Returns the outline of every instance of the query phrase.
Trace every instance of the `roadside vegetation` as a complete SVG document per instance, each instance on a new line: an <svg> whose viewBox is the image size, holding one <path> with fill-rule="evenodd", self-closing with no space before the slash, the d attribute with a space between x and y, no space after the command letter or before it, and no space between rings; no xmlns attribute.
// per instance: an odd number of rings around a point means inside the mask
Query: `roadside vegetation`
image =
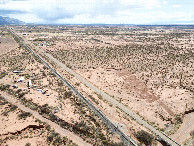
<svg viewBox="0 0 194 146"><path fill-rule="evenodd" d="M122 142L116 142L111 138L114 134L93 112L89 110L85 104L76 96L60 81L46 68L39 62L37 60L32 54L22 47L21 47L16 50L12 51L1 57L0 61L0 65L6 67L8 75L2 75L3 81L6 77L9 81L10 79L9 84L3 83L0 84L0 90L5 92L17 98L26 106L32 109L37 111L46 118L56 123L61 126L61 127L73 132L79 136L84 140L94 145L102 145L100 144L113 145L122 144ZM57 96L53 97L53 96L45 93L41 95L45 98L51 99L56 98L57 104L56 106L53 106L51 102L47 104L47 100L41 101L46 104L35 102L32 98L30 101L27 97L33 93L37 93L38 88L46 89L50 91L55 92ZM79 119L71 119L71 121L66 121L66 117L62 117L58 112L65 109L61 108L65 105L66 100L70 101L70 106L74 109L71 114L79 115ZM68 139L64 139L54 132L51 132L47 138L47 142L53 145L60 145L64 143ZM18 115L18 119L26 119L32 115L27 112L23 112ZM33 86L29 89L27 89L27 81L30 79L35 86ZM25 82L17 82L17 78L20 78L21 76L25 76ZM48 80L48 85L44 85L42 81L45 77L47 82ZM18 74L13 73L14 70L22 71L22 73ZM13 87L14 84L18 84L18 88ZM27 70L29 67L33 68ZM37 74L33 72L38 71ZM35 95L34 98L38 98Z"/></svg>

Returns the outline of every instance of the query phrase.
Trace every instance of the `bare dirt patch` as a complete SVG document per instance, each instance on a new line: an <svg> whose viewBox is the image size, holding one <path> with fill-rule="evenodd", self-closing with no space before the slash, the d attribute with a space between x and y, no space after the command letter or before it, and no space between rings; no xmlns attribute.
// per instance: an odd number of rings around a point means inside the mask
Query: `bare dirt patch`
<svg viewBox="0 0 194 146"><path fill-rule="evenodd" d="M12 50L18 48L16 47L20 47L19 46L12 37L6 36L7 37L2 36L4 37L0 37L0 55L4 54Z"/></svg>
<svg viewBox="0 0 194 146"><path fill-rule="evenodd" d="M192 137L190 134L193 130L194 132L194 127L193 123L194 119L194 113L188 113L190 114L186 114L183 119L183 123L182 124L175 134L171 135L172 138L181 144L185 144L183 143L188 139Z"/></svg>

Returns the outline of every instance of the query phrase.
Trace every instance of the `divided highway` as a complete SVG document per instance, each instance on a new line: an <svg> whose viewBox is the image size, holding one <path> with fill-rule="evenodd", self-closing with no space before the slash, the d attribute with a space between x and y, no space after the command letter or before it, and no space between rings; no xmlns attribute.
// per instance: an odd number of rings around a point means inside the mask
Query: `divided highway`
<svg viewBox="0 0 194 146"><path fill-rule="evenodd" d="M51 55L42 51L46 56L57 64L61 67L68 72L73 75L83 83L90 88L95 92L102 96L105 99L122 110L124 112L134 119L140 124L151 131L157 136L164 141L169 145L176 146L181 146L178 143L169 137L164 133L156 129L145 121L138 115L130 110L129 108L125 106L121 103L98 88L81 76L66 66ZM54 72L56 76L60 78L65 84L71 88L73 92L77 95L104 121L111 129L116 130L115 132L120 135L122 139L126 142L128 141L128 144L133 145L137 145L137 143L136 142L121 131L118 129L116 129L116 127L100 110L96 107L85 97L80 93L66 80L62 77L47 63L38 55L35 52L22 42L21 43L36 56L49 68ZM11 31L13 35L19 39L21 39L12 31Z"/></svg>
<svg viewBox="0 0 194 146"><path fill-rule="evenodd" d="M62 80L64 84L68 86L74 94L78 96L82 101L86 103L86 104L96 115L100 117L103 122L114 132L118 134L126 145L131 146L138 146L138 144L130 137L124 133L124 132L117 128L117 126L109 119L106 116L102 111L95 106L94 107L93 103L84 96L75 88L64 78L54 69L41 57L36 53L27 45L23 42L23 39L22 39L16 34L11 30L9 31L18 39L16 40L20 40L19 42L28 50L32 53L47 67L60 79Z"/></svg>
<svg viewBox="0 0 194 146"><path fill-rule="evenodd" d="M179 144L175 141L169 137L164 133L161 132L157 130L152 126L145 121L138 115L130 110L129 108L125 106L121 103L115 99L98 88L81 76L71 69L67 67L66 66L51 55L47 53L43 53L49 58L56 63L62 68L68 72L73 75L79 80L94 91L95 92L102 96L105 99L122 110L124 112L134 119L140 124L151 131L157 136L159 137L169 145L176 146L180 146L180 144Z"/></svg>
<svg viewBox="0 0 194 146"><path fill-rule="evenodd" d="M125 106L121 103L95 86L87 80L81 76L71 69L66 66L51 55L47 53L44 53L46 56L56 63L62 68L68 72L73 75L79 80L94 91L95 92L102 96L105 99L122 110L124 112L134 119L140 124L144 126L146 128L153 132L153 133L164 141L169 145L176 146L180 146L180 144L179 144L175 141L169 137L164 133L156 129L145 121L138 115L130 110L129 108Z"/></svg>

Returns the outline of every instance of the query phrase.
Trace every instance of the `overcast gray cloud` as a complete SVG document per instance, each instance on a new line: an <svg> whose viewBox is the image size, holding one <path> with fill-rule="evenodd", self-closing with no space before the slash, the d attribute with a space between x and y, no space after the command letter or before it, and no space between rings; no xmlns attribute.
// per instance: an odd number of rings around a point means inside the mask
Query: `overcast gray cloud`
<svg viewBox="0 0 194 146"><path fill-rule="evenodd" d="M48 21L61 19L64 18L64 19L66 18L70 18L74 17L74 15L76 14L72 13L64 8L58 7L56 6L50 7L48 5L46 9L42 9L41 7L37 7L33 8L34 14L40 18L44 19Z"/></svg>
<svg viewBox="0 0 194 146"><path fill-rule="evenodd" d="M5 15L12 14L16 14L27 13L25 11L15 10L0 10L0 15L2 15L7 14Z"/></svg>
<svg viewBox="0 0 194 146"><path fill-rule="evenodd" d="M187 4L182 1L178 3L174 1L168 0L0 0L0 15L12 17L26 22L43 23L136 23L150 23L160 21L161 18L163 22L173 20L182 19L182 21L193 21L193 12L190 7L190 5L194 4L193 0L187 0Z"/></svg>

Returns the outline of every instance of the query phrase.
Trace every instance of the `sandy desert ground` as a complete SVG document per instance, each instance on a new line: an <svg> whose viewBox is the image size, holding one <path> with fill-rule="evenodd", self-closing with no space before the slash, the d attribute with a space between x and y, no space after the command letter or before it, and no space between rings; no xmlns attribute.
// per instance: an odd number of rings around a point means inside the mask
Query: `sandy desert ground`
<svg viewBox="0 0 194 146"><path fill-rule="evenodd" d="M80 101L76 96L72 95L72 92L59 80L46 68L39 62L35 58L32 54L21 47L17 47L19 48L14 48L7 52L1 55L1 73L0 86L1 90L11 95L16 97L26 106L32 109L37 111L41 114L46 118L56 122L58 124L65 129L72 131L77 135L87 142L91 144L98 145L102 143L117 144L122 143L119 137L110 131L101 120ZM33 85L29 88L27 86L27 84L30 79ZM20 73L14 73L15 70L23 71ZM24 79L20 81L21 77L24 77ZM4 126L6 127L6 123ZM71 78L71 76L68 77Z"/></svg>
<svg viewBox="0 0 194 146"><path fill-rule="evenodd" d="M192 122L194 119L193 111L194 103L194 90L193 77L194 55L193 57L194 36L193 27L187 26L172 27L168 26L104 26L90 26L86 27L78 26L62 26L58 27L52 26L18 26L14 28L17 33L43 51L50 54L93 84L107 93L139 115L150 124L162 131L181 144L190 145L193 141L192 133L194 129ZM5 39L2 39L3 49L7 42L8 50L4 51L1 60L1 73L7 73L0 80L1 85L12 85L22 76L26 77L24 81L16 83L22 92L17 93L18 89L11 87L8 89L18 96L25 90L25 94L21 97L32 108L37 108L41 113L41 109L52 111L56 117L63 121L67 122L66 128L75 127L75 133L91 144L102 144L101 135L90 138L89 133L81 134L90 129L90 134L96 134L94 129L98 129L105 139L114 142L120 142L120 140L116 135L112 135L97 117L83 105L80 106L80 101L65 87L62 84L50 71L26 52L25 49L18 48L19 46L10 36ZM80 91L87 97L124 131L134 139L138 141L136 136L137 132L143 130L151 133L116 107L112 105L90 89L73 76L68 73L52 62L50 62L52 66L56 67L58 71ZM33 88L28 89L26 84L31 79L33 83ZM23 70L22 74L14 74L12 70ZM160 145L157 141L153 141L153 145ZM77 125L84 127L76 129ZM6 39L9 39L10 45Z"/></svg>
<svg viewBox="0 0 194 146"><path fill-rule="evenodd" d="M193 68L194 62L193 55L194 35L193 28L188 27L128 27L109 27L111 28L101 27L82 28L78 26L62 29L56 29L55 33L48 33L48 31L39 33L35 31L26 35L26 39L33 38L35 44L58 59L95 85L137 113L150 123L167 133L182 143L190 136L181 139L173 136L181 125L183 125L188 116L191 121L194 118L192 114L194 105L193 94L193 75L194 73ZM194 129L192 129L186 133L188 134ZM48 44L48 42L52 42L52 44Z"/></svg>
<svg viewBox="0 0 194 146"><path fill-rule="evenodd" d="M45 123L44 123L37 119L28 112L23 111L20 109L15 105L11 104L3 97L4 93L1 92L0 103L1 104L0 109L1 116L0 117L1 122L0 137L0 142L2 146L8 146L6 145L13 146L35 146L40 145L47 146L52 144L53 145L60 145L64 144L69 145L76 145L70 141L67 137L62 137L52 129L51 130L50 126Z"/></svg>

